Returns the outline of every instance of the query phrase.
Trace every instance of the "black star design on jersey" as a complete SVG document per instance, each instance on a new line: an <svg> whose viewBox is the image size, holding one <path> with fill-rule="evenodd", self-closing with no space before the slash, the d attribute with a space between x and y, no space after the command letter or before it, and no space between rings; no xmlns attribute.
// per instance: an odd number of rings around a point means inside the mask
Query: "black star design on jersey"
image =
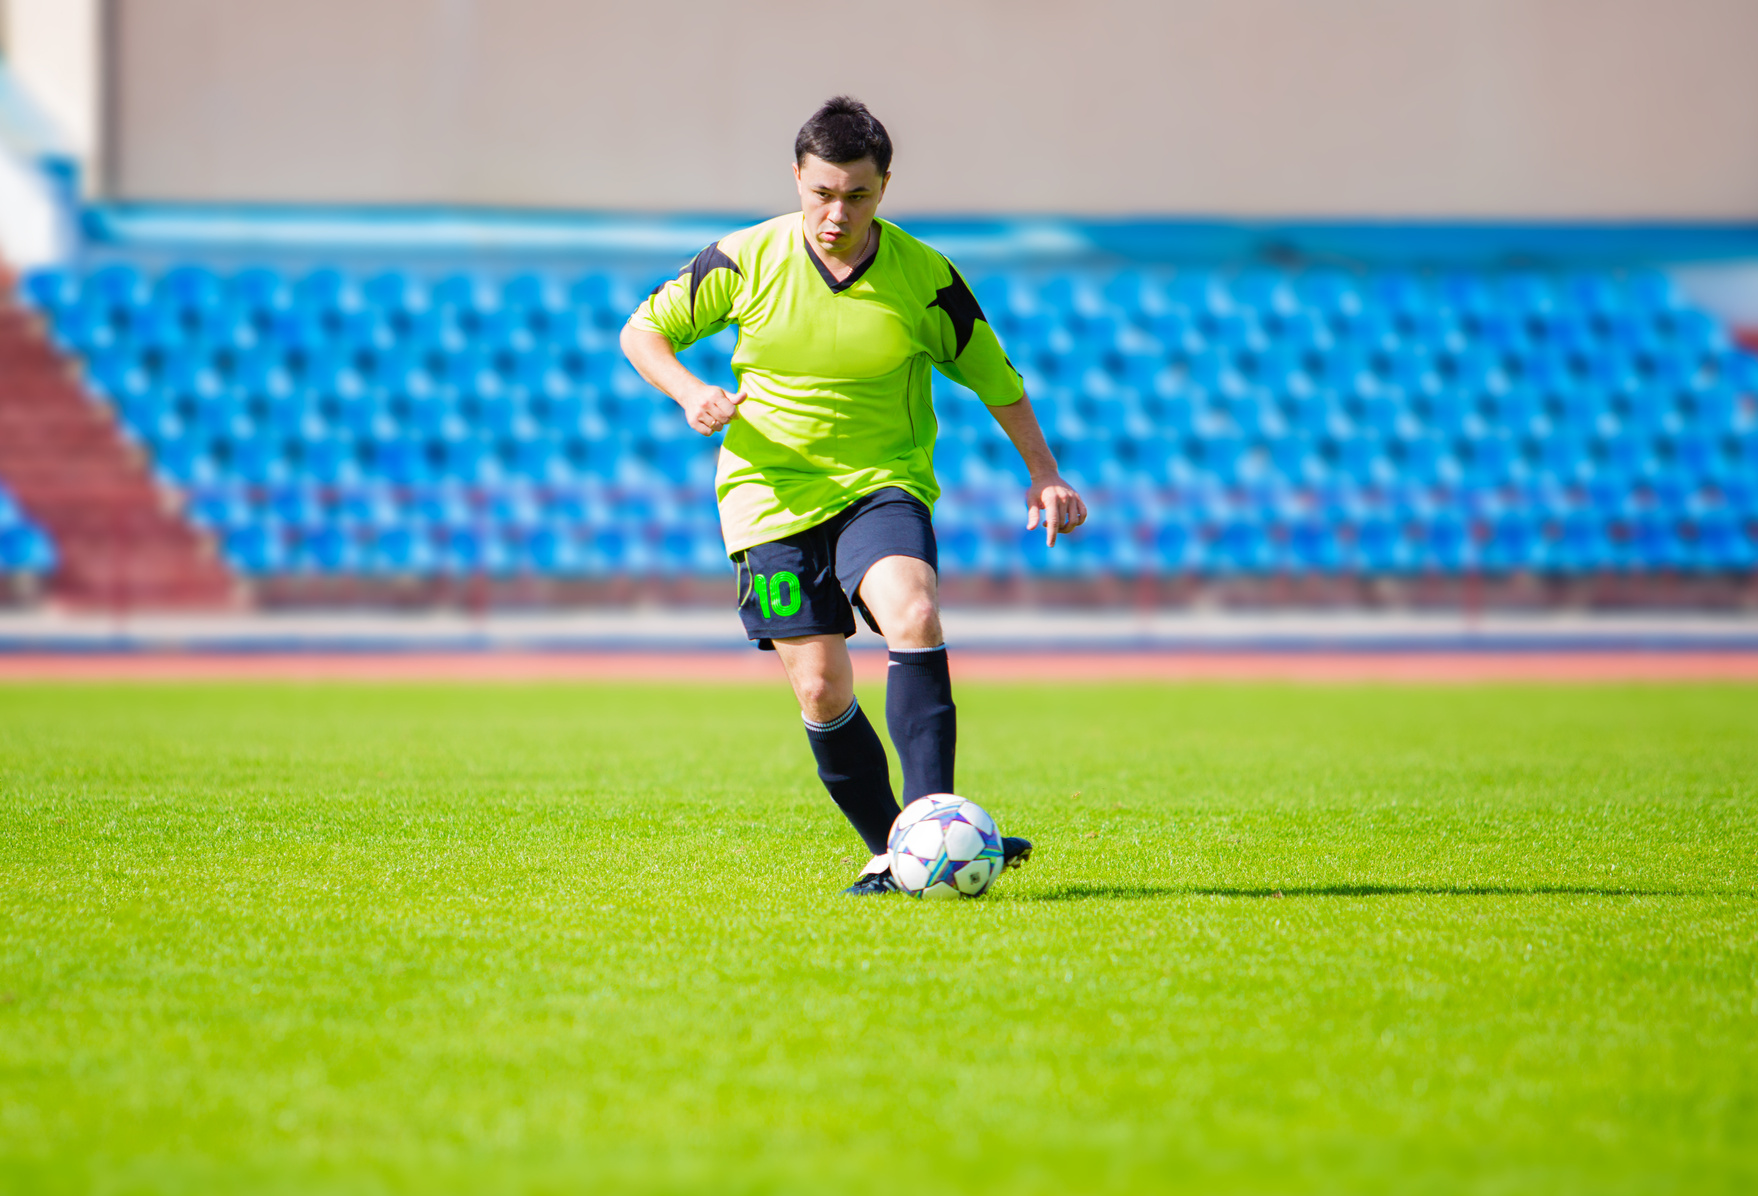
<svg viewBox="0 0 1758 1196"><path fill-rule="evenodd" d="M732 270L734 274L742 276L742 272L734 261L720 250L717 242L702 250L684 270L690 275L690 310L693 318L696 294L705 277L714 269L723 268Z"/></svg>
<svg viewBox="0 0 1758 1196"><path fill-rule="evenodd" d="M977 299L956 269L951 269L951 282L936 292L936 298L928 307L940 307L952 321L956 343L955 358L964 351L971 338L976 321L988 322Z"/></svg>

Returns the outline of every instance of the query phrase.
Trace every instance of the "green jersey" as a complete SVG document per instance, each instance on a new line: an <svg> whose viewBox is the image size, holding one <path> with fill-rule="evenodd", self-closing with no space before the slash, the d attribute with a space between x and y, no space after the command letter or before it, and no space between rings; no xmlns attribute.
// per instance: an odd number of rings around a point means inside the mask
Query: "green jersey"
<svg viewBox="0 0 1758 1196"><path fill-rule="evenodd" d="M898 486L931 506L940 494L932 466L937 426L931 401L930 366L969 388L988 405L1010 405L1024 395L1022 378L1009 362L969 287L945 257L891 223L875 220L876 247L865 263L838 283L806 242L803 215L795 212L737 232L704 249L676 278L663 284L633 313L631 324L664 335L677 349L736 324L739 338L731 361L745 399L726 431L715 478L722 528L730 555L819 524L867 493Z"/></svg>

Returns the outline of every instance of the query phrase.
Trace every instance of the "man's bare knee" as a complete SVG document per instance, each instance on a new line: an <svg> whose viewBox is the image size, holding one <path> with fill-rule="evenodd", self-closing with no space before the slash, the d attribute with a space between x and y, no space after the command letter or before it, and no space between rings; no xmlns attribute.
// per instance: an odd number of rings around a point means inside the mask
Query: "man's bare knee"
<svg viewBox="0 0 1758 1196"><path fill-rule="evenodd" d="M870 570L861 587L860 595L892 648L937 647L943 642L937 595L937 577L932 567L919 559L896 556L881 559Z"/></svg>
<svg viewBox="0 0 1758 1196"><path fill-rule="evenodd" d="M932 597L924 594L907 599L891 617L895 627L886 627L887 639L891 646L914 648L939 646L944 640L937 603Z"/></svg>
<svg viewBox="0 0 1758 1196"><path fill-rule="evenodd" d="M844 713L853 699L852 687L829 675L811 674L794 679L794 689L804 715L815 722L829 721Z"/></svg>
<svg viewBox="0 0 1758 1196"><path fill-rule="evenodd" d="M803 714L810 721L823 722L832 720L844 713L853 700L853 675L846 648L840 639L815 637L805 640L781 640L776 643Z"/></svg>

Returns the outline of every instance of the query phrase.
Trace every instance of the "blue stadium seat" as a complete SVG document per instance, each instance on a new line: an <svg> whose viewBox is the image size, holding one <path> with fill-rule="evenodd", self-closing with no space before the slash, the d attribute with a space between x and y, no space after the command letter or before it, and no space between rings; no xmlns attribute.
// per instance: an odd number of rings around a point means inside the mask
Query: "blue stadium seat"
<svg viewBox="0 0 1758 1196"><path fill-rule="evenodd" d="M1324 575L1336 573L1342 566L1343 556L1338 543L1338 525L1330 520L1317 517L1311 514L1302 514L1294 517L1286 526L1288 566L1291 572Z"/></svg>
<svg viewBox="0 0 1758 1196"><path fill-rule="evenodd" d="M1011 527L1020 481L1011 448L975 397L936 375L937 466L950 497L938 516L948 572L1406 572L1463 570L1750 569L1758 454L1758 365L1658 272L1578 271L1117 270L1094 266L1039 277L1003 272L972 277L975 291L1018 364L1065 469L1119 516L1047 555ZM243 269L228 273L194 259L151 274L127 264L29 274L20 289L168 482L189 488L190 518L220 534L228 559L244 573L696 572L725 567L709 514L714 451L620 359L614 333L650 281L602 270L567 278L543 273ZM732 331L690 348L685 360L711 382L734 386ZM0 502L0 568L45 559L44 542L16 530Z"/></svg>
<svg viewBox="0 0 1758 1196"><path fill-rule="evenodd" d="M57 555L51 541L44 531L13 506L9 497L0 491L0 503L8 504L8 509L0 514L0 573L36 575L41 576L52 572L57 563Z"/></svg>

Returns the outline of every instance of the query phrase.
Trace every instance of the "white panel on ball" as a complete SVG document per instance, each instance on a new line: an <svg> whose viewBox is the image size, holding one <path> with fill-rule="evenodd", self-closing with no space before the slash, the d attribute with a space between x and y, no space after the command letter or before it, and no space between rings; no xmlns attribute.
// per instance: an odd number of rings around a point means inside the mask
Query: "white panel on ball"
<svg viewBox="0 0 1758 1196"><path fill-rule="evenodd" d="M955 821L945 826L944 839L945 851L949 859L964 861L974 860L981 854L985 846L983 836L975 826L963 821Z"/></svg>
<svg viewBox="0 0 1758 1196"><path fill-rule="evenodd" d="M997 836L999 832L997 827L991 816L979 806L970 802L964 802L961 811L961 816L975 826L987 836Z"/></svg>
<svg viewBox="0 0 1758 1196"><path fill-rule="evenodd" d="M888 834L888 845L895 847L909 828L919 822L922 812L913 804L901 813L894 822Z"/></svg>
<svg viewBox="0 0 1758 1196"><path fill-rule="evenodd" d="M901 849L923 858L931 860L937 858L941 851L943 836L942 828L937 820L928 819L917 823L906 831L900 843Z"/></svg>
<svg viewBox="0 0 1758 1196"><path fill-rule="evenodd" d="M892 857L892 868L894 879L908 891L918 891L927 883L929 875L929 864L911 855L895 852Z"/></svg>
<svg viewBox="0 0 1758 1196"><path fill-rule="evenodd" d="M955 872L954 879L960 891L970 896L976 896L985 891L994 878L995 870L992 861L984 859L970 861Z"/></svg>

